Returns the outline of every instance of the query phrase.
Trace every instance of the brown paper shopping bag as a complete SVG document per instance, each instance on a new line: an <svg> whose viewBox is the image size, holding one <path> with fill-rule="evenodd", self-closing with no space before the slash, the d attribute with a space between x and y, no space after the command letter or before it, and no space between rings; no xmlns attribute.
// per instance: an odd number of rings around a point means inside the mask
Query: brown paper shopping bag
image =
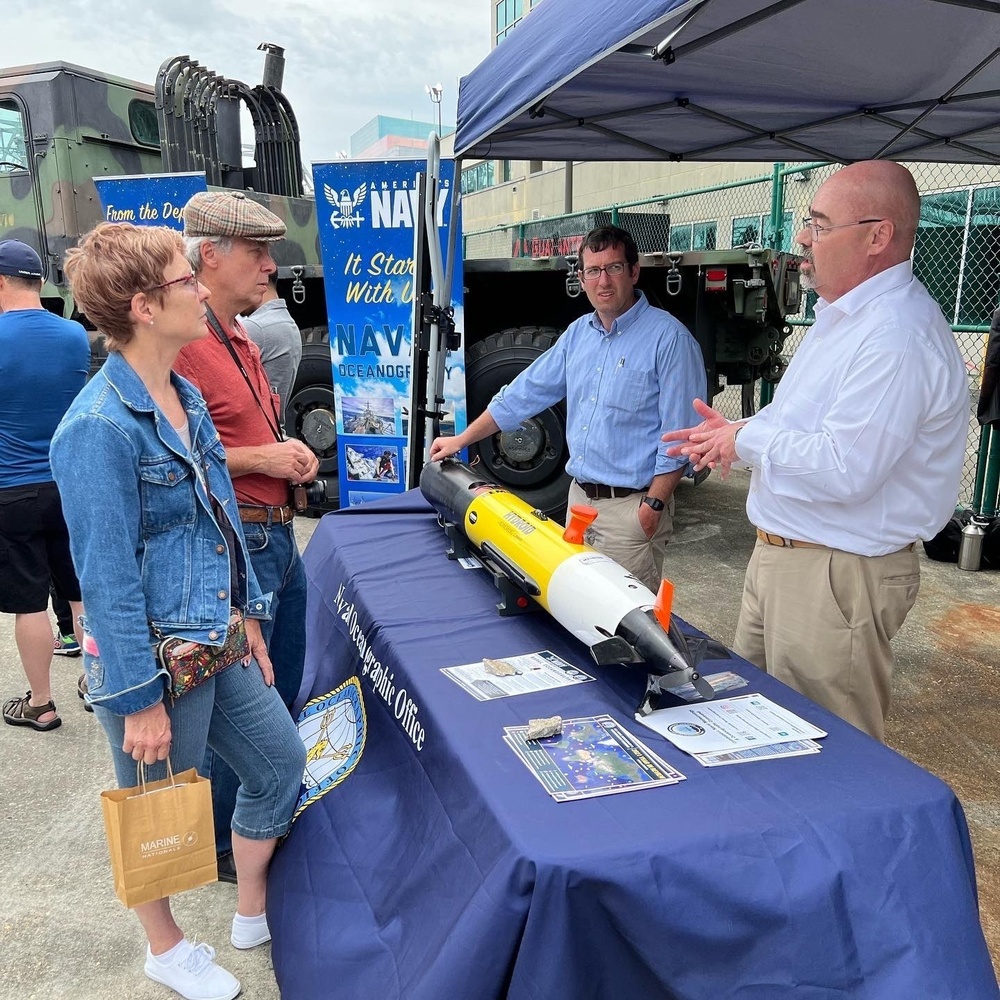
<svg viewBox="0 0 1000 1000"><path fill-rule="evenodd" d="M217 880L217 869L210 781L193 768L176 775L169 773L166 779L147 783L140 780L138 787L101 792L102 806L116 893L127 907L161 898Z"/></svg>

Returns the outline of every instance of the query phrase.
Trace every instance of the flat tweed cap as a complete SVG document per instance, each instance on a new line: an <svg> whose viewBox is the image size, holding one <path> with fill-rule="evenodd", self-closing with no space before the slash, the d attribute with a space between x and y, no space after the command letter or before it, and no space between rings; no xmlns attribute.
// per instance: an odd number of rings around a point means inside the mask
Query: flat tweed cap
<svg viewBox="0 0 1000 1000"><path fill-rule="evenodd" d="M284 238L286 231L285 222L241 191L225 192L199 192L190 198L183 211L184 235L190 237L238 237L256 241L275 241Z"/></svg>

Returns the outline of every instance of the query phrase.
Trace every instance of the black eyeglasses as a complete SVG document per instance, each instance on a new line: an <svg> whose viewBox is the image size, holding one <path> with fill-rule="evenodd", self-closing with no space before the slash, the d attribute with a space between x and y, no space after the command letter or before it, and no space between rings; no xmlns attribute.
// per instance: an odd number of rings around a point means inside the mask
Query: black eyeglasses
<svg viewBox="0 0 1000 1000"><path fill-rule="evenodd" d="M627 266L625 262L613 262L601 267L594 266L579 268L584 280L591 281L597 280L602 272L606 272L609 277L615 277L621 275Z"/></svg>
<svg viewBox="0 0 1000 1000"><path fill-rule="evenodd" d="M178 278L152 286L149 290L166 289L175 285L186 287L196 288L198 281L197 275L193 271L188 274Z"/></svg>
<svg viewBox="0 0 1000 1000"><path fill-rule="evenodd" d="M841 224L830 226L824 226L814 223L811 216L802 218L801 228L809 230L811 237L814 241L821 239L821 234L841 228L845 228L872 223L879 223L887 220L880 218L863 219L853 223Z"/></svg>

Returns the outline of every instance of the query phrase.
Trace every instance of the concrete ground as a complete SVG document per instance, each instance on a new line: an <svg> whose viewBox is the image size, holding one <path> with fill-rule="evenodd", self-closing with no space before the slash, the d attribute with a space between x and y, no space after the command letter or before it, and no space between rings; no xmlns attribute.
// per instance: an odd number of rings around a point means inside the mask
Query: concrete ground
<svg viewBox="0 0 1000 1000"><path fill-rule="evenodd" d="M80 661L58 657L53 662L54 696L64 721L60 729L46 734L0 725L0 998L98 1000L164 1000L175 995L142 976L143 939L136 919L123 908L113 893L99 803L99 792L114 785L105 737L91 714L85 714L74 690ZM965 573L950 564L934 563L921 554L922 584L917 604L896 640L897 665L887 739L892 747L947 781L960 797L970 824L977 866L982 920L995 965L1000 965L1000 753L996 728L1000 652L1000 573ZM748 475L736 472L725 484L714 476L697 488L684 483L679 493L675 536L668 550L668 572L676 584L675 610L689 621L728 644L735 630L743 573L754 539L743 512ZM236 888L220 882L176 897L175 910L188 934L215 946L220 961L244 982L244 997L265 1000L278 998L268 946L237 953L227 942ZM24 682L13 640L13 619L0 615L0 701L23 692ZM316 523L303 518L296 527L304 545Z"/></svg>

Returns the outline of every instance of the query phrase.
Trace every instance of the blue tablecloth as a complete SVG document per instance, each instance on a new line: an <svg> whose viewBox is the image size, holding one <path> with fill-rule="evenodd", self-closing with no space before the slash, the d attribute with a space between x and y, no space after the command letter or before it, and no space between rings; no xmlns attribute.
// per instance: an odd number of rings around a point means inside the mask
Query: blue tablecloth
<svg viewBox="0 0 1000 1000"><path fill-rule="evenodd" d="M962 808L947 785L739 659L729 663L756 689L830 732L819 755L706 769L633 720L645 676L624 667L595 668L586 649L543 613L500 619L491 580L445 559L445 535L418 493L323 517L306 551L309 591L307 672L301 701L326 694L357 673L368 726L363 754L348 778L303 810L271 866L268 903L275 971L284 1000L465 1000L617 997L686 1000L989 1000L999 995L978 917L972 854ZM554 714L565 717L611 714L688 777L680 785L557 804L502 741L503 727ZM547 648L598 677L596 682L480 704L439 671L442 667Z"/></svg>

